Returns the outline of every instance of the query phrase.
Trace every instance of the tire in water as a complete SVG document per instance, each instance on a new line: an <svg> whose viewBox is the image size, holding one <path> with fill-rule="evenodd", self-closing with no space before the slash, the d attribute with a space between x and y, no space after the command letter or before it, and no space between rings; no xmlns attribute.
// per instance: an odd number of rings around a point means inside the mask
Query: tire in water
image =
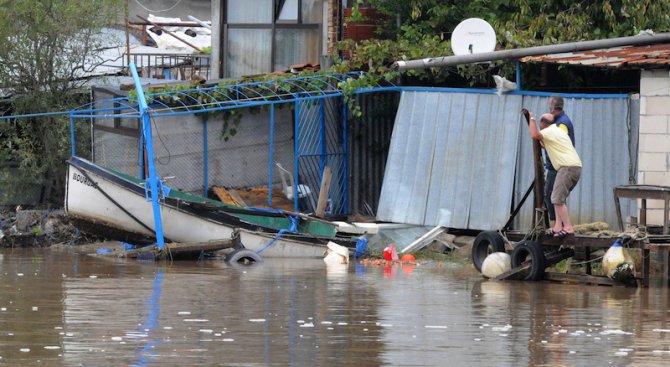
<svg viewBox="0 0 670 367"><path fill-rule="evenodd" d="M517 244L512 252L511 257L512 267L513 269L519 266L525 261L530 260L531 262L531 266L529 270L523 274L523 280L527 280L534 281L543 279L544 277L546 265L546 259L541 245L534 241L526 240L527 241L522 241Z"/></svg>
<svg viewBox="0 0 670 367"><path fill-rule="evenodd" d="M483 231L477 235L473 244L472 251L472 260L476 269L481 272L481 266L484 260L490 253L497 252L505 252L504 239L497 231Z"/></svg>
<svg viewBox="0 0 670 367"><path fill-rule="evenodd" d="M226 256L225 261L232 265L251 265L262 262L262 258L256 252L246 249L239 249L234 251Z"/></svg>

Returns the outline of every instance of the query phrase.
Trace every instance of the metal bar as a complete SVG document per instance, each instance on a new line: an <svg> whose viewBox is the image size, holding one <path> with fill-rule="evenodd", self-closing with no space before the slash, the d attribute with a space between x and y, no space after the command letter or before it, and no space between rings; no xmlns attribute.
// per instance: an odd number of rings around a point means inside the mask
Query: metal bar
<svg viewBox="0 0 670 367"><path fill-rule="evenodd" d="M348 201L348 159L348 134L347 136L348 117L346 101L344 97L342 97L342 113L343 135L343 173L342 177L343 183L343 197L342 214L349 214Z"/></svg>
<svg viewBox="0 0 670 367"><path fill-rule="evenodd" d="M146 19L139 15L135 15L144 21L157 27L164 32L182 42L191 47L199 52L202 52L202 49L182 39L176 35L172 33L172 32L165 29L156 23L153 22Z"/></svg>
<svg viewBox="0 0 670 367"><path fill-rule="evenodd" d="M138 178L142 179L146 178L144 166L144 134L140 131L139 138L138 154L139 166L139 171Z"/></svg>
<svg viewBox="0 0 670 367"><path fill-rule="evenodd" d="M465 55L449 56L403 61L397 61L393 63L392 67L399 70L422 69L436 67L441 67L497 60L519 59L523 57L541 55L563 53L599 49L623 46L644 45L667 42L670 41L670 33L660 33L652 35L647 34L635 36L567 43L497 51Z"/></svg>
<svg viewBox="0 0 670 367"><path fill-rule="evenodd" d="M204 185L203 196L207 199L208 189L208 122L206 118L203 124L204 152L203 150L204 176L203 181Z"/></svg>
<svg viewBox="0 0 670 367"><path fill-rule="evenodd" d="M293 186L294 200L294 211L299 212L298 190L297 186L299 181L299 160L300 156L299 145L300 140L299 137L299 131L300 126L299 122L300 110L300 100L295 101L294 130L294 182Z"/></svg>
<svg viewBox="0 0 670 367"><path fill-rule="evenodd" d="M162 251L165 245L163 234L162 221L159 200L160 193L158 191L160 181L157 177L156 171L153 160L154 160L153 152L150 117L144 94L137 71L133 62L130 67L134 82L141 114L142 116L142 130L145 136L146 142L146 146L147 162L149 170L149 177L146 179L149 184L151 192L151 198L153 210L155 230L158 248Z"/></svg>
<svg viewBox="0 0 670 367"><path fill-rule="evenodd" d="M75 137L75 132L74 119L72 114L70 114L70 122L71 142L71 155L73 158L76 154Z"/></svg>
<svg viewBox="0 0 670 367"><path fill-rule="evenodd" d="M327 147L326 135L325 114L325 105L324 107L325 100L321 100L319 106L319 114L320 136L320 148L321 152L320 167L320 176L323 177L324 170L327 163L326 161Z"/></svg>
<svg viewBox="0 0 670 367"><path fill-rule="evenodd" d="M268 174L268 206L271 207L272 205L272 196L273 178L274 156L274 134L275 114L274 105L270 105L270 134L269 151Z"/></svg>
<svg viewBox="0 0 670 367"><path fill-rule="evenodd" d="M521 78L521 65L520 61L517 61L516 64L516 81L517 91L521 91L522 87Z"/></svg>

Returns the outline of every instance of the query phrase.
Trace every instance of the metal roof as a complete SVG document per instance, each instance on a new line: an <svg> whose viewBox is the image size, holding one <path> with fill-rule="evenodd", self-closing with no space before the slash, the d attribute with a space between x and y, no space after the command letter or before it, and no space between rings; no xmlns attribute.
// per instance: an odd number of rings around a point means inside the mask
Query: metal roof
<svg viewBox="0 0 670 367"><path fill-rule="evenodd" d="M657 44L642 46L628 46L577 52L571 52L533 56L528 56L521 59L522 62L538 62L568 64L590 66L624 68L667 68L670 63L670 43Z"/></svg>

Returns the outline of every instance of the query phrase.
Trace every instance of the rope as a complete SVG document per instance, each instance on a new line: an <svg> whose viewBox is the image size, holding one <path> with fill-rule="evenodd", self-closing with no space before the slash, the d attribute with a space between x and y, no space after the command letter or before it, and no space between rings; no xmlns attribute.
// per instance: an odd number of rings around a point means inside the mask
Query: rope
<svg viewBox="0 0 670 367"><path fill-rule="evenodd" d="M275 243L287 230L285 229L281 229L277 234L269 243L255 253L259 254L266 249Z"/></svg>

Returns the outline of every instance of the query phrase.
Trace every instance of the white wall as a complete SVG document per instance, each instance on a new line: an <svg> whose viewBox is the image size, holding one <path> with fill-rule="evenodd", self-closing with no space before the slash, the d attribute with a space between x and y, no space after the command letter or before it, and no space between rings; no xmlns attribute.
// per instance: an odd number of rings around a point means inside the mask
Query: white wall
<svg viewBox="0 0 670 367"><path fill-rule="evenodd" d="M638 184L670 186L670 70L651 70L642 72L640 90L641 100L640 106ZM661 225L663 221L663 202L658 200L648 200L647 223Z"/></svg>

